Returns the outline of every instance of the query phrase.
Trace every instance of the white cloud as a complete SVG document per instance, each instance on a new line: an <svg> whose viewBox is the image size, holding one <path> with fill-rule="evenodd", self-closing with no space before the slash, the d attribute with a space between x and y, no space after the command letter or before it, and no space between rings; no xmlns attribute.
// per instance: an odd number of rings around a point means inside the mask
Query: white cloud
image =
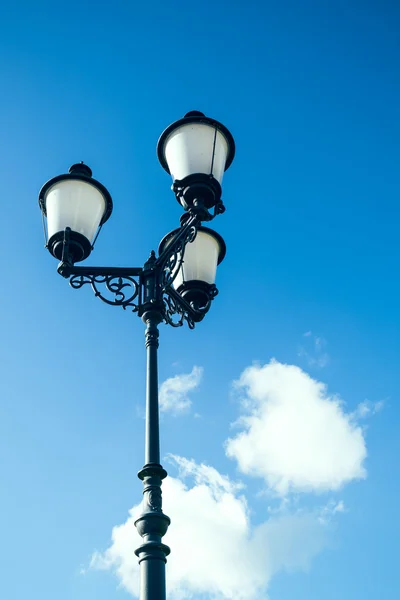
<svg viewBox="0 0 400 600"><path fill-rule="evenodd" d="M292 514L273 516L260 525L252 526L246 500L242 494L242 487L221 474L214 468L178 457L172 457L181 469L179 478L168 477L163 483L165 512L171 517L172 524L164 540L172 549L167 565L168 596L175 600L180 600L203 594L215 600L257 600L265 597L271 577L280 570L308 569L312 559L327 544L327 527L317 512L299 512ZM103 554L94 553L91 564L92 568L112 570L117 576L124 588L134 596L138 596L139 584L139 570L133 550L141 542L133 523L140 507L136 506L132 509L126 522L114 528L112 534L112 544ZM186 483L183 478L192 477L191 484Z"/></svg>
<svg viewBox="0 0 400 600"><path fill-rule="evenodd" d="M202 379L203 369L202 367L194 366L191 373L178 375L166 380L161 384L159 393L160 411L165 412L170 412L176 414L187 412L189 410L192 403L188 395L188 393L198 387Z"/></svg>
<svg viewBox="0 0 400 600"><path fill-rule="evenodd" d="M304 497L297 492L325 492L340 489L345 483L367 476L363 465L366 454L366 446L362 429L356 420L379 410L380 404L363 403L352 413L345 413L343 401L328 392L326 385L312 378L298 367L272 361L267 365L248 367L235 385L242 395L241 409L242 415L237 424L242 429L225 443L227 455L237 460L239 469L247 475L261 477L267 482L264 493L280 503L275 510L265 505L265 519L252 524L245 486L222 474L213 467L173 455L166 458L178 468L178 475L163 481L164 510L171 519L171 525L163 541L172 548L167 565L167 587L169 600L184 600L198 596L218 600L259 600L266 599L271 578L280 571L308 570L315 555L329 545L332 524L346 509L342 500L332 498L319 508L301 508ZM139 505L132 507L125 523L113 528L111 545L102 553L94 552L90 568L114 572L122 587L135 597L139 596L139 567L133 550L142 543L133 523L142 509ZM192 373L171 378L161 386L160 394L163 409L181 413L191 405L187 394L199 384L203 370L195 366Z"/></svg>
<svg viewBox="0 0 400 600"><path fill-rule="evenodd" d="M343 404L338 397L329 394L326 385L312 378L297 366L282 364L273 360L268 365L248 367L242 374L237 384L238 389L245 394L242 403L243 415L239 421L242 431L226 442L226 451L228 456L237 460L240 472L264 478L269 489L283 497L290 492L319 492L337 490L350 481L367 477L363 464L367 454L363 432L351 413L346 413Z"/></svg>
<svg viewBox="0 0 400 600"><path fill-rule="evenodd" d="M177 466L179 470L179 477L181 480L188 477L192 477L196 485L207 484L217 497L222 491L233 494L245 487L241 482L233 482L228 476L220 474L218 470L213 467L201 463L199 466L194 460L190 460L180 456L169 454L167 457L167 461Z"/></svg>

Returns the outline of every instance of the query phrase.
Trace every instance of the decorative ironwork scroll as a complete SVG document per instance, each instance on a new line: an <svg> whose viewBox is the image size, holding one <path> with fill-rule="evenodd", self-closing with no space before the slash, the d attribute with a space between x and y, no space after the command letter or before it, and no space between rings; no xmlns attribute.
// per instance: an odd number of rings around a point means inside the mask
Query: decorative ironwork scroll
<svg viewBox="0 0 400 600"><path fill-rule="evenodd" d="M163 290L172 285L180 270L183 263L184 251L187 244L193 242L197 234L197 228L195 224L191 224L177 233L170 243L170 248L167 246L163 255L159 258L157 266L162 269L160 280L160 284Z"/></svg>
<svg viewBox="0 0 400 600"><path fill-rule="evenodd" d="M167 288L167 289L162 298L164 307L164 316L166 323L174 327L179 327L183 325L185 321L186 321L190 329L194 329L195 325L195 321L189 312L182 307L182 303L176 298L175 294L171 294L171 288Z"/></svg>
<svg viewBox="0 0 400 600"><path fill-rule="evenodd" d="M131 308L133 312L138 312L140 303L140 281L129 275L107 274L88 274L73 274L70 278L70 284L74 289L78 289L87 284L90 284L96 296L109 305L116 306L120 306L124 309Z"/></svg>

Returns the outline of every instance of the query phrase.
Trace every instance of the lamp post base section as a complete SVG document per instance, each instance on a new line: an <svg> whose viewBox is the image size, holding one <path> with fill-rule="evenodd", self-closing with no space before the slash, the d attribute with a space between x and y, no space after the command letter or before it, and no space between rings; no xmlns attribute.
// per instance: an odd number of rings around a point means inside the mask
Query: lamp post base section
<svg viewBox="0 0 400 600"><path fill-rule="evenodd" d="M160 464L153 463L145 465L138 475L144 485L143 514L135 521L135 525L144 542L135 552L139 559L140 569L140 600L166 600L165 570L166 557L170 554L170 548L162 542L162 538L165 534L170 523L169 517L162 512L162 504L161 487L162 479L166 477L167 473Z"/></svg>

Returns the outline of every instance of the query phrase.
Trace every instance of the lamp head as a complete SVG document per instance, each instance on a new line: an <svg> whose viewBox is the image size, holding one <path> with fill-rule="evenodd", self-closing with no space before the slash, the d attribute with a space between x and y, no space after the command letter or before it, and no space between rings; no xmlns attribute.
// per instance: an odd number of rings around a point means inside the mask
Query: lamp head
<svg viewBox="0 0 400 600"><path fill-rule="evenodd" d="M197 212L202 220L211 220L209 210L216 207L214 216L221 211L221 185L224 172L228 169L234 157L235 151L235 144L232 136L228 129L219 122L206 116L201 111L190 111L181 119L170 125L161 135L157 147L158 158L163 168L172 176L173 182L172 188L178 201L186 211Z"/></svg>
<svg viewBox="0 0 400 600"><path fill-rule="evenodd" d="M66 230L69 229L69 257L72 263L81 261L89 256L92 250L94 242L102 226L111 215L113 205L111 196L106 188L99 182L92 178L92 171L88 166L82 163L78 163L71 166L68 173L54 177L43 186L39 194L39 204L43 215L45 230L46 246L52 255L60 261L62 257Z"/></svg>

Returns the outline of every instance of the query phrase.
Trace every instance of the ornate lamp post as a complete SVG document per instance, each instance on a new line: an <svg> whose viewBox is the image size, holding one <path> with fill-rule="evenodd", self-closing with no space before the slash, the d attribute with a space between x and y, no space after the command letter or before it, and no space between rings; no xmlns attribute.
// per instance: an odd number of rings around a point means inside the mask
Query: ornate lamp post
<svg viewBox="0 0 400 600"><path fill-rule="evenodd" d="M141 567L141 600L164 600L166 596L165 581L165 562L170 550L162 541L171 520L162 511L161 483L167 474L160 462L157 352L159 333L158 327L161 321L176 327L186 322L190 328L203 319L218 292L215 284L216 268L225 256L225 244L220 235L202 224L225 211L221 198L221 184L224 171L229 167L234 157L235 147L232 135L222 124L194 110L165 129L158 142L157 153L162 166L172 177L174 194L184 210L179 227L165 236L159 245L158 256L153 250L143 267L130 268L75 266L90 255L101 228L110 216L113 208L111 196L105 187L93 178L90 168L82 163L73 165L66 174L55 177L47 182L40 191L39 202L43 217L47 250L59 260L58 271L76 290L89 283L96 296L108 304L130 309L141 317L146 326L145 335L147 354L145 464L138 474L143 483L143 511L135 524L144 542L136 551Z"/></svg>

